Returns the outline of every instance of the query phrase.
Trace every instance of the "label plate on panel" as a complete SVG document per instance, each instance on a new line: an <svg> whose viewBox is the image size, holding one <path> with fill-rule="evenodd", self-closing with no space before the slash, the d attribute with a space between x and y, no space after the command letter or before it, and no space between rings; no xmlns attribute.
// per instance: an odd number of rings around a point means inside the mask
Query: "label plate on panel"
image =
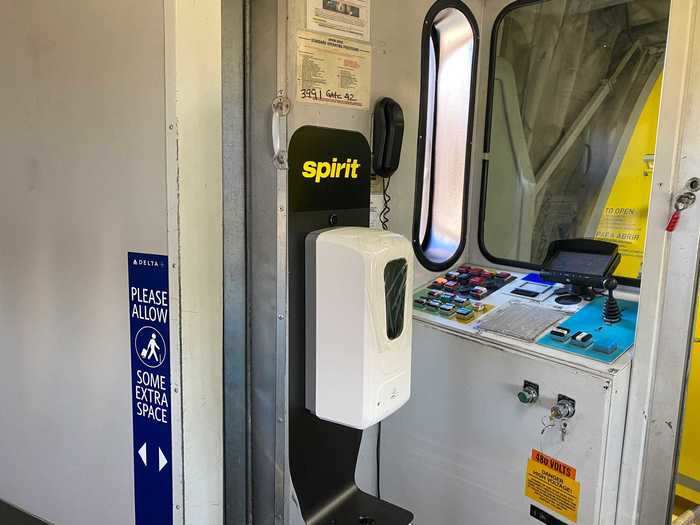
<svg viewBox="0 0 700 525"><path fill-rule="evenodd" d="M566 525L564 522L541 509L531 504L530 509L530 516L538 520L547 525Z"/></svg>
<svg viewBox="0 0 700 525"><path fill-rule="evenodd" d="M135 525L173 525L173 513L171 407L170 337L168 260L166 256L135 253L128 253L131 370L132 374L131 394L132 398L134 479L135 491Z"/></svg>

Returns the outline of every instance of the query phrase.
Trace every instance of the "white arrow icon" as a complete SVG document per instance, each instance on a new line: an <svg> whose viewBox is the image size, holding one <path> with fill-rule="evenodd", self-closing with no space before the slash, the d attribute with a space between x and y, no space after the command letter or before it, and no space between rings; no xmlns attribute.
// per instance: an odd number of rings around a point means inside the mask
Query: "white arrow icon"
<svg viewBox="0 0 700 525"><path fill-rule="evenodd" d="M168 462L165 456L160 448L158 448L159 456L159 472L163 470L163 469L168 463Z"/></svg>
<svg viewBox="0 0 700 525"><path fill-rule="evenodd" d="M144 466L147 466L147 443L144 443L140 449L139 448L138 453L143 462Z"/></svg>

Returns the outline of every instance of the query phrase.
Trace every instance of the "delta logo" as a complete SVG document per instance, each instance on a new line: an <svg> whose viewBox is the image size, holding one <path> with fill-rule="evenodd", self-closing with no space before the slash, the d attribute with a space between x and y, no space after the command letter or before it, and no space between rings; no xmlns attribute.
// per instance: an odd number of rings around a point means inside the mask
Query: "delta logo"
<svg viewBox="0 0 700 525"><path fill-rule="evenodd" d="M348 159L344 162L339 162L337 158L333 158L331 162L324 162L308 161L303 164L303 177L307 179L313 179L317 185L324 179L358 179L358 169L362 166L357 159Z"/></svg>

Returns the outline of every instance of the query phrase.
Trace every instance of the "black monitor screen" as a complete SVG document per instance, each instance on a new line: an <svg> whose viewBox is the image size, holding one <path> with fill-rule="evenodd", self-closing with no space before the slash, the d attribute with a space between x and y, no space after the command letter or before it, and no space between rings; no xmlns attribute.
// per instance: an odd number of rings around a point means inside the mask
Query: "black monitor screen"
<svg viewBox="0 0 700 525"><path fill-rule="evenodd" d="M586 253L565 251L561 251L554 256L549 262L547 269L551 271L575 273L598 276L604 276L611 261L611 255L607 254Z"/></svg>

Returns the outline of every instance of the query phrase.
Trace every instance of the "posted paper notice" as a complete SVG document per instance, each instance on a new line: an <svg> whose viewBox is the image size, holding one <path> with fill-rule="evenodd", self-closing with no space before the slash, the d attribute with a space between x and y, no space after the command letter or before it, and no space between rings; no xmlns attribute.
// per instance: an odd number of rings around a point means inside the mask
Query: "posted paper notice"
<svg viewBox="0 0 700 525"><path fill-rule="evenodd" d="M331 36L303 31L297 34L297 100L303 102L346 107L367 110L370 104L371 65L371 46L353 41Z"/></svg>
<svg viewBox="0 0 700 525"><path fill-rule="evenodd" d="M366 41L370 40L370 0L307 0L307 29L315 31L319 31L347 38L352 38Z"/></svg>

